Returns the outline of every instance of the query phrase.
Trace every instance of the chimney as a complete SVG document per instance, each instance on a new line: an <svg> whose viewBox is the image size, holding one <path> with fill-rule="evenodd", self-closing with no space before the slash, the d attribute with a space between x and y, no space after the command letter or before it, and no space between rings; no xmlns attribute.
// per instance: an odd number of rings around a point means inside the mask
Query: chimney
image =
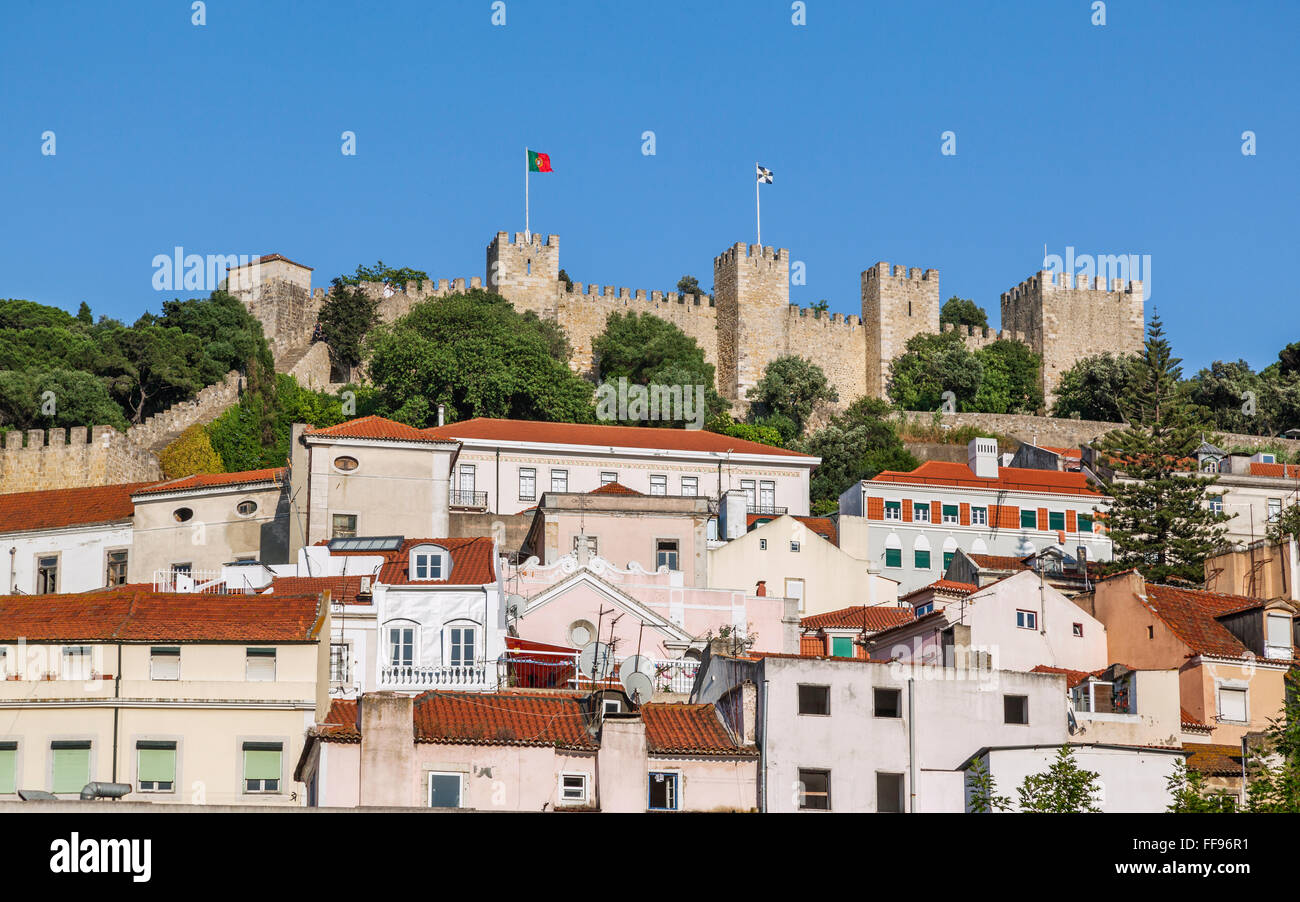
<svg viewBox="0 0 1300 902"><path fill-rule="evenodd" d="M1079 573L1086 576L1087 572L1088 552L1086 545L1079 545L1076 549L1076 559Z"/></svg>
<svg viewBox="0 0 1300 902"><path fill-rule="evenodd" d="M437 426L441 428L444 424L445 416L445 405L439 404L437 407Z"/></svg>
<svg viewBox="0 0 1300 902"><path fill-rule="evenodd" d="M728 541L741 537L747 532L747 499L745 493L739 490L730 490L723 493L720 514L719 532L722 539Z"/></svg>
<svg viewBox="0 0 1300 902"><path fill-rule="evenodd" d="M756 597L766 597L767 593L766 588L766 580L759 580L757 583L755 593Z"/></svg>
<svg viewBox="0 0 1300 902"><path fill-rule="evenodd" d="M976 477L994 479L998 477L998 449L996 440L987 438L974 438L968 445L968 465Z"/></svg>
<svg viewBox="0 0 1300 902"><path fill-rule="evenodd" d="M360 772L360 805L410 807L418 802L411 795L416 782L415 740L413 722L413 696L389 692L365 693L357 703L361 737Z"/></svg>

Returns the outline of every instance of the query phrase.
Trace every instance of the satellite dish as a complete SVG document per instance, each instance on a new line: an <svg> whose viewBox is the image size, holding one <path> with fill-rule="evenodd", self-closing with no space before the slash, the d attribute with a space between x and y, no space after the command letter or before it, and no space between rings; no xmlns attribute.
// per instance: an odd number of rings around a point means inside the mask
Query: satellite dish
<svg viewBox="0 0 1300 902"><path fill-rule="evenodd" d="M613 663L612 652L608 644L599 642L590 642L583 649L579 658L579 669L584 674L598 680L607 679L612 669Z"/></svg>
<svg viewBox="0 0 1300 902"><path fill-rule="evenodd" d="M625 680L631 673L640 672L652 678L655 673L655 666L653 660L643 655L633 655L622 662L619 667L619 674L620 680Z"/></svg>
<svg viewBox="0 0 1300 902"><path fill-rule="evenodd" d="M506 601L506 608L508 615L517 618L519 617L523 609L525 602L524 597L518 594L512 594L507 596Z"/></svg>
<svg viewBox="0 0 1300 902"><path fill-rule="evenodd" d="M631 671L621 677L621 683L628 697L636 704L643 704L650 701L654 693L654 683L651 676L641 671Z"/></svg>

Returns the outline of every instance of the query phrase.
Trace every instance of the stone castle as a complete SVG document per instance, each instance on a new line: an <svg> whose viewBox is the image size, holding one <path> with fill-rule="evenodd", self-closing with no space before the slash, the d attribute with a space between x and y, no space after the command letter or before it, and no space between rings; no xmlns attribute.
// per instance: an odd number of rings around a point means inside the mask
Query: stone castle
<svg viewBox="0 0 1300 902"><path fill-rule="evenodd" d="M499 232L487 246L485 276L391 286L368 283L363 287L379 301L380 320L390 323L418 302L471 288L489 287L512 301L517 308L561 324L573 349L571 368L588 375L594 368L592 344L612 312L646 311L674 323L697 341L716 370L717 390L730 399L743 400L773 359L792 354L809 358L823 368L844 404L864 395L885 397L891 363L912 336L939 332L942 301L938 271L878 263L861 273L861 315L827 314L789 304L790 254L786 249L736 243L713 259L714 297L569 283L560 279L559 236ZM974 350L1002 337L1023 342L1043 357L1043 389L1049 401L1062 373L1079 359L1101 352L1137 352L1143 344L1143 294L1141 281L1092 279L1042 271L1001 295L1002 332L961 329L964 342ZM227 286L262 322L279 370L295 373L302 382L320 387L345 381L350 374L331 372L324 345L311 343L317 314L326 297L324 288L311 289L311 268L277 255L263 256L257 264L231 270Z"/></svg>

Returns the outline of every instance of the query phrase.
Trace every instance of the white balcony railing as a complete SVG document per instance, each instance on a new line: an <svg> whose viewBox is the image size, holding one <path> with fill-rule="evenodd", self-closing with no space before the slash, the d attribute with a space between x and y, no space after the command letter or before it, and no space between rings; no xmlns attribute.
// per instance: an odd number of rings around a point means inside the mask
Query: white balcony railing
<svg viewBox="0 0 1300 902"><path fill-rule="evenodd" d="M379 682L383 688L414 688L418 689L449 688L487 688L487 666L482 662L471 665L453 665L417 666L407 665L391 666L380 666Z"/></svg>
<svg viewBox="0 0 1300 902"><path fill-rule="evenodd" d="M154 571L153 580L154 591L162 592L224 594L226 590L221 570L178 570L167 569Z"/></svg>
<svg viewBox="0 0 1300 902"><path fill-rule="evenodd" d="M578 653L554 652L517 649L508 651L498 663L498 686L504 688L514 687L531 688L591 689L599 685L611 688L619 688L618 672L624 658L616 658L605 679L597 679L580 671ZM653 659L655 693L666 692L687 695L691 690L701 662L688 659Z"/></svg>

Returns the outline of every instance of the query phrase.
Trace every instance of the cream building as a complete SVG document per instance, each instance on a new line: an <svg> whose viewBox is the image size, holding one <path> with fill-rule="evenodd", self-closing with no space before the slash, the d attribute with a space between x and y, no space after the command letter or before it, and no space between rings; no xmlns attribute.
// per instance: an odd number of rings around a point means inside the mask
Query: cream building
<svg viewBox="0 0 1300 902"><path fill-rule="evenodd" d="M71 596L0 596L0 799L13 799L17 790L49 791L64 799L76 798L89 781L129 783L131 801L225 805L303 806L303 787L293 782L293 766L303 746L305 731L327 715L330 618L326 596L209 595L154 593L139 585Z"/></svg>

